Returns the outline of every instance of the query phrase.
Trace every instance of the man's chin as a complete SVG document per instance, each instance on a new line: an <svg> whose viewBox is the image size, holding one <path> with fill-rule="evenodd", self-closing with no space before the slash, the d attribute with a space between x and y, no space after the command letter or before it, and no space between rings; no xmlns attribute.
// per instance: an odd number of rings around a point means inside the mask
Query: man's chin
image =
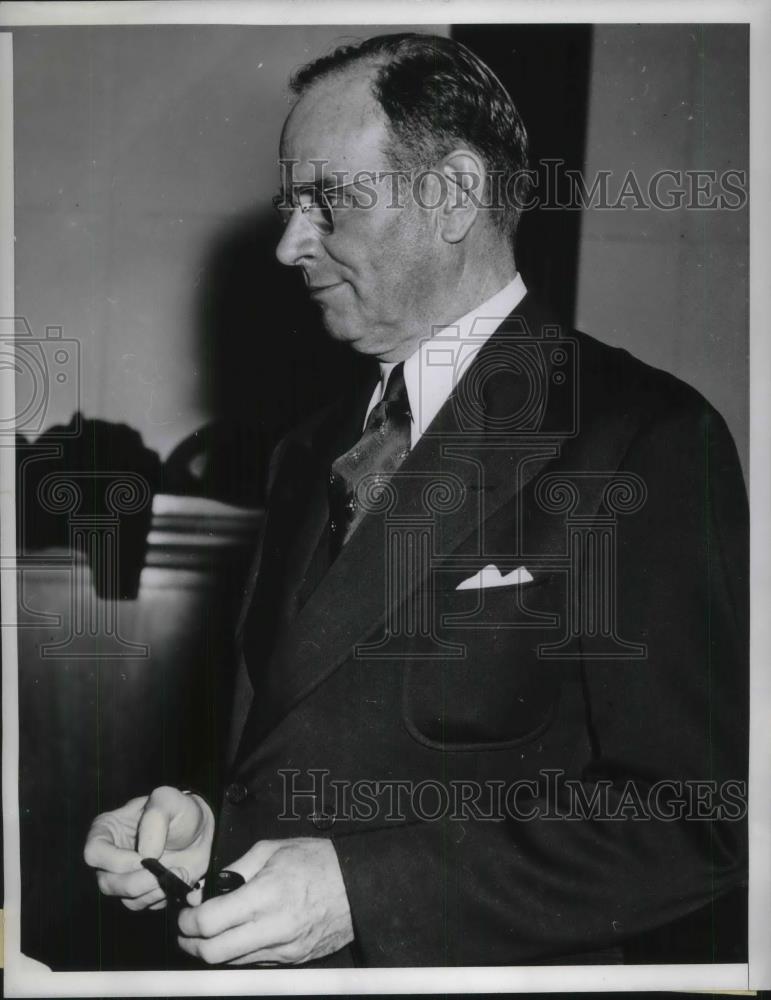
<svg viewBox="0 0 771 1000"><path fill-rule="evenodd" d="M347 344L351 349L360 353L367 353L366 345L361 336L361 326L357 326L341 321L339 316L337 317L329 309L321 309L321 321L326 333L334 341Z"/></svg>
<svg viewBox="0 0 771 1000"><path fill-rule="evenodd" d="M360 337L359 332L333 330L325 325L326 331L332 340L347 345L347 347L356 353L368 357L378 357L380 352L380 347L368 339Z"/></svg>
<svg viewBox="0 0 771 1000"><path fill-rule="evenodd" d="M321 316L322 324L329 337L334 341L352 344L356 338L352 330L345 325L334 321L334 319L328 315L327 311L321 310Z"/></svg>
<svg viewBox="0 0 771 1000"><path fill-rule="evenodd" d="M337 342L347 344L350 349L359 354L371 357L380 355L382 349L380 343L376 342L372 330L365 320L360 317L350 319L342 315L342 312L327 306L320 308L320 318L323 327L329 338Z"/></svg>

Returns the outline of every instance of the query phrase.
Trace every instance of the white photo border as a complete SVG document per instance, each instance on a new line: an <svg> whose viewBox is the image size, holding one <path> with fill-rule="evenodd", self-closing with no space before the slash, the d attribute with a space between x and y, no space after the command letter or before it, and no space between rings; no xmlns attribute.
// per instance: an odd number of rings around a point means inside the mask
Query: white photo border
<svg viewBox="0 0 771 1000"><path fill-rule="evenodd" d="M750 848L749 952L748 964L614 966L185 971L57 973L21 954L18 786L18 699L15 568L14 449L0 448L0 582L2 586L3 729L3 792L5 899L5 996L32 997L365 994L388 993L460 993L651 990L745 991L771 987L771 796L771 673L768 668L771 631L771 457L767 443L771 417L771 334L767 333L771 307L771 200L771 122L767 114L767 96L771 91L771 6L763 0L617 0L474 0L379 0L364 7L358 0L270 0L222 2L99 2L5 3L0 11L0 316L14 316L13 211L13 85L11 27L26 25L234 24L497 23L581 22L600 23L748 23L750 27L750 253L752 262L750 292L750 502L752 525L751 596L751 712L749 806ZM14 400L13 370L0 370L0 419L12 419Z"/></svg>

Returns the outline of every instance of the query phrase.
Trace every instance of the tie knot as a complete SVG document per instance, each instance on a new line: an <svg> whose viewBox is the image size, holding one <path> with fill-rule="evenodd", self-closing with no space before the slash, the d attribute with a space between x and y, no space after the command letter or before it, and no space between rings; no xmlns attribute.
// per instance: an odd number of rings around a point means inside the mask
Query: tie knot
<svg viewBox="0 0 771 1000"><path fill-rule="evenodd" d="M409 412L409 402L404 375L404 363L400 362L391 370L381 401L382 403L389 404L389 410L394 403L397 408L405 412Z"/></svg>

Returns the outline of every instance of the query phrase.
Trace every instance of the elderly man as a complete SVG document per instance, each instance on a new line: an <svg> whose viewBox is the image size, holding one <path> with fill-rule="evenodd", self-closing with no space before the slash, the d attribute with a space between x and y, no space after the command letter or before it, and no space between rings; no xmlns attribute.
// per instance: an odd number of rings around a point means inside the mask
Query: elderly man
<svg viewBox="0 0 771 1000"><path fill-rule="evenodd" d="M235 891L207 899L196 887L178 917L180 948L208 964L465 965L629 960L640 937L712 906L744 879L743 783L746 766L746 500L735 449L721 418L694 389L584 335L572 333L526 292L512 253L526 153L525 131L510 97L492 72L464 47L441 37L390 34L338 50L300 70L281 142L285 187L277 203L287 225L277 250L281 262L301 269L329 334L379 363L379 374L283 440L272 461L265 531L243 612L230 760L218 818L196 792L163 787L95 820L84 853L103 891L135 909L163 907L166 894L140 860L157 857L189 882L235 880Z"/></svg>

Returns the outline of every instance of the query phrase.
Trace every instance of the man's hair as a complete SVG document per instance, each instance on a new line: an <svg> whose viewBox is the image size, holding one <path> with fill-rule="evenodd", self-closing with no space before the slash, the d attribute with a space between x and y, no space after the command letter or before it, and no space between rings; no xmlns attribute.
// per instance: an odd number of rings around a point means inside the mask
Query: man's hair
<svg viewBox="0 0 771 1000"><path fill-rule="evenodd" d="M375 69L372 90L387 118L390 140L386 153L391 169L411 171L433 167L441 158L459 146L470 148L483 158L486 169L499 177L501 195L496 187L492 203L501 208L492 213L499 228L513 239L519 216L518 204L527 185L527 134L511 97L492 71L464 45L445 37L415 33L399 33L375 36L361 42L337 47L332 53L313 60L294 73L290 82L291 91L299 97L317 81L368 63ZM489 184L485 196L491 195Z"/></svg>

